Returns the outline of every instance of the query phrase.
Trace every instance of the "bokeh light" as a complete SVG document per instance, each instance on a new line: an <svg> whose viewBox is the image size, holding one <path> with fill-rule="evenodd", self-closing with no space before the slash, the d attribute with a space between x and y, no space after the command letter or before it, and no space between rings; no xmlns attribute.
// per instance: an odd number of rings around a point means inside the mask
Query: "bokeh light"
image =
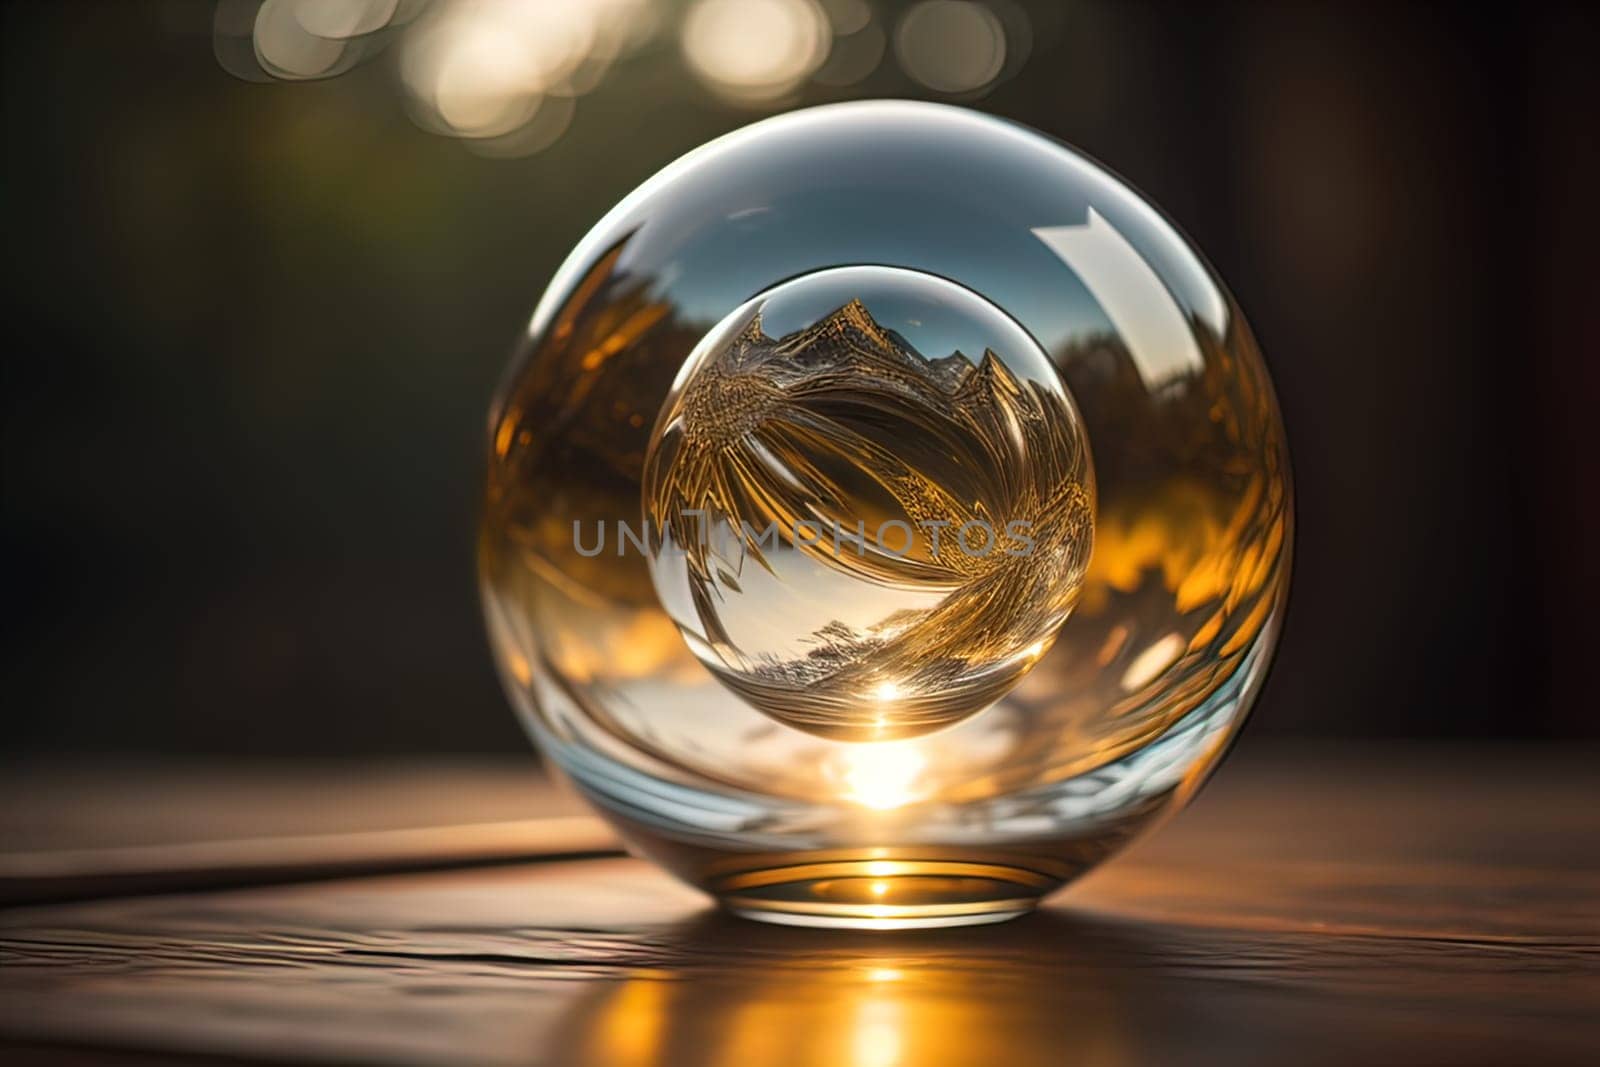
<svg viewBox="0 0 1600 1067"><path fill-rule="evenodd" d="M293 4L293 16L306 34L331 40L344 40L373 33L389 25L399 12L400 0L318 0Z"/></svg>
<svg viewBox="0 0 1600 1067"><path fill-rule="evenodd" d="M821 5L836 36L846 36L854 34L866 28L873 18L872 6L864 0L821 0Z"/></svg>
<svg viewBox="0 0 1600 1067"><path fill-rule="evenodd" d="M1003 22L989 6L969 0L925 0L906 12L895 29L895 54L905 72L924 86L939 93L960 94L977 92L995 83L1006 66L1007 40Z"/></svg>
<svg viewBox="0 0 1600 1067"><path fill-rule="evenodd" d="M627 23L644 7L643 0L548 0L535 4L506 0L447 0L433 4L404 37L401 60L402 76L420 122L429 129L471 139L501 138L534 123L538 114L570 114L570 105L550 104L551 98L568 98L597 84L604 68L628 43ZM532 152L553 142L567 124L545 122L530 135L510 141Z"/></svg>
<svg viewBox="0 0 1600 1067"><path fill-rule="evenodd" d="M218 63L226 72L242 80L261 83L275 80L271 74L263 70L256 56L254 40L254 27L260 4L257 0L219 0L214 12L213 25L213 52Z"/></svg>
<svg viewBox="0 0 1600 1067"><path fill-rule="evenodd" d="M546 95L540 100L536 109L530 118L511 132L498 137L476 139L468 142L475 152L481 155L500 158L512 158L532 155L544 150L558 141L571 125L576 111L576 104L572 96Z"/></svg>
<svg viewBox="0 0 1600 1067"><path fill-rule="evenodd" d="M825 63L814 73L813 80L820 85L842 87L857 84L872 74L880 65L886 50L887 40L886 35L875 19L872 8L863 0L826 0L824 5L834 36L830 52Z"/></svg>
<svg viewBox="0 0 1600 1067"><path fill-rule="evenodd" d="M458 137L485 155L529 155L553 144L572 123L573 98L595 89L615 61L647 43L658 25L658 6L647 0L220 0L213 23L214 50L220 65L231 74L249 81L302 80L340 75L399 39L401 77L417 123L431 132Z"/></svg>
<svg viewBox="0 0 1600 1067"><path fill-rule="evenodd" d="M899 95L910 89L947 97L974 99L1017 72L1031 50L1033 29L1028 13L1014 0L922 0L903 8L867 0L217 0L212 41L217 62L230 74L255 83L334 78L396 45L398 72L409 114L419 126L487 156L524 156L553 145L575 121L575 99L599 89L621 60L642 54L651 42L666 38L676 63L640 63L648 78L692 79L720 103L757 111L799 106L810 96L845 98L873 91ZM651 92L635 79L631 92Z"/></svg>
<svg viewBox="0 0 1600 1067"><path fill-rule="evenodd" d="M305 79L332 76L354 64L353 49L344 41L320 37L307 32L297 16L298 0L265 0L256 13L253 34L256 59L265 70L277 77L287 79Z"/></svg>
<svg viewBox="0 0 1600 1067"><path fill-rule="evenodd" d="M779 98L797 87L826 61L832 31L826 15L813 0L699 0L688 12L681 31L684 56L694 74L722 97L737 102L764 102Z"/></svg>

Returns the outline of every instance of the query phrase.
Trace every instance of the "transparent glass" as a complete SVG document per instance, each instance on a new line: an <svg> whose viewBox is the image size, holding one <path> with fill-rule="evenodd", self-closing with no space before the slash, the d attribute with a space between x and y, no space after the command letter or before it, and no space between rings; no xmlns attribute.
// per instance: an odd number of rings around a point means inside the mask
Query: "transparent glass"
<svg viewBox="0 0 1600 1067"><path fill-rule="evenodd" d="M1021 913L1186 801L1223 753L1255 697L1271 655L1287 590L1293 509L1283 431L1268 377L1247 326L1214 274L1168 222L1127 186L1084 157L1027 129L961 109L901 101L821 107L762 122L691 152L629 195L590 232L552 280L493 409L480 571L491 640L509 694L538 744L636 849L748 916L811 925L913 926L993 921Z"/></svg>
<svg viewBox="0 0 1600 1067"><path fill-rule="evenodd" d="M993 705L1051 646L1082 585L1092 542L1092 487L1084 429L1064 382L1039 345L993 304L945 279L896 268L864 266L823 270L784 283L737 308L700 342L663 406L644 461L644 506L656 592L691 650L716 677L755 708L790 726L843 740L878 741L924 734Z"/></svg>

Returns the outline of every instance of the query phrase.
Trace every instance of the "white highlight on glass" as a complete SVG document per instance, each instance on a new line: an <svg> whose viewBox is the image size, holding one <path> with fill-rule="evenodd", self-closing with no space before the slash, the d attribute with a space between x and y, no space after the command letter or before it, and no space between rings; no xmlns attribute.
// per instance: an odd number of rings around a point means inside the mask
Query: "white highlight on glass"
<svg viewBox="0 0 1600 1067"><path fill-rule="evenodd" d="M1146 388L1153 390L1169 382L1201 370L1204 361L1185 314L1149 264L1116 228L1091 207L1086 224L1036 228L1031 231L1074 271L1095 298L1123 340Z"/></svg>

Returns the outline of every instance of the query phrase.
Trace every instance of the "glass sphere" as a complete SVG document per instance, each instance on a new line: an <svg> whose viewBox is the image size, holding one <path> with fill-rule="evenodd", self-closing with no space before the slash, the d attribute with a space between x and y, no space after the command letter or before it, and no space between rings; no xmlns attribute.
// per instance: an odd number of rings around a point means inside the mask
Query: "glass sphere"
<svg viewBox="0 0 1600 1067"><path fill-rule="evenodd" d="M1090 160L1027 129L958 108L901 101L819 107L762 122L700 148L647 181L596 225L553 278L493 409L480 571L491 641L509 693L539 746L635 847L740 913L787 923L895 926L989 921L1021 913L1187 799L1220 757L1256 696L1275 643L1288 583L1292 504L1283 430L1265 369L1240 311L1196 252L1144 199Z"/></svg>
<svg viewBox="0 0 1600 1067"><path fill-rule="evenodd" d="M656 594L698 659L735 694L778 721L828 737L864 742L923 734L993 705L1044 655L1078 596L1091 550L1093 493L1084 429L1064 382L1039 345L1004 312L973 292L936 276L895 268L860 266L819 271L781 284L735 309L697 344L663 405L644 460L644 520L653 533L651 563Z"/></svg>

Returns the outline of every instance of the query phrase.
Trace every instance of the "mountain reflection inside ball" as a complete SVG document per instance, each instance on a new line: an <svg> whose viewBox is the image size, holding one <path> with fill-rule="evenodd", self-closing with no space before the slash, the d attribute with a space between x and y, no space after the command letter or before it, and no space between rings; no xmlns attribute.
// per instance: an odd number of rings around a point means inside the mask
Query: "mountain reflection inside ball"
<svg viewBox="0 0 1600 1067"><path fill-rule="evenodd" d="M1026 331L982 297L942 279L910 270L851 266L787 281L736 309L704 338L684 365L656 423L645 463L643 499L655 589L694 653L718 678L757 709L797 728L844 740L878 740L922 734L978 712L1010 689L1049 647L1081 588L1092 540L1093 481L1079 415L1061 377Z"/></svg>

